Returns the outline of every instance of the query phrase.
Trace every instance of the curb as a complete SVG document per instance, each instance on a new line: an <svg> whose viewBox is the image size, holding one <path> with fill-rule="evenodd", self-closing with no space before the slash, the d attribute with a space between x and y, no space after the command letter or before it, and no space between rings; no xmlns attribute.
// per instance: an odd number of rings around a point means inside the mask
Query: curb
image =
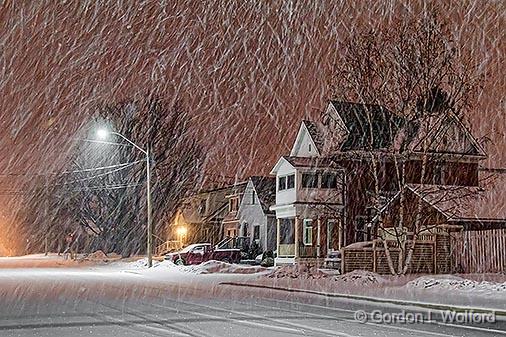
<svg viewBox="0 0 506 337"><path fill-rule="evenodd" d="M384 303L407 306L407 305L420 307L430 309L442 310L444 311L449 310L457 312L461 312L472 311L478 313L488 313L493 312L498 316L506 316L506 310L502 310L481 308L461 306L430 303L391 299L345 294L323 292L304 289L290 288L256 284L233 282L220 282L219 285L224 285L245 287L267 289L289 292L296 293L303 293L316 295L333 298L340 298L365 301L377 303Z"/></svg>

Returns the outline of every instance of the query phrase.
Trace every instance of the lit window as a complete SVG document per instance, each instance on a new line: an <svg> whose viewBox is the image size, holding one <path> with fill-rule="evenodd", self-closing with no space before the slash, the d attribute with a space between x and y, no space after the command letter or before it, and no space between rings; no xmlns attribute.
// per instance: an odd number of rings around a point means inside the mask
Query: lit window
<svg viewBox="0 0 506 337"><path fill-rule="evenodd" d="M304 219L303 222L303 241L304 245L312 245L312 231L313 227L312 224L313 220L311 219Z"/></svg>

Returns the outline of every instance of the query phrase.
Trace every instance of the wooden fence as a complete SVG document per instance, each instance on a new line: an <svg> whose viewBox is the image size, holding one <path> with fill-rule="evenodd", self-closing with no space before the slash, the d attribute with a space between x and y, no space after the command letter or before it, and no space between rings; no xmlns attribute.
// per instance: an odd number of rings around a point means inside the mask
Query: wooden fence
<svg viewBox="0 0 506 337"><path fill-rule="evenodd" d="M452 232L450 238L451 244L452 266L455 272L467 273L506 272L506 229L499 229L475 231Z"/></svg>
<svg viewBox="0 0 506 337"><path fill-rule="evenodd" d="M450 272L450 251L448 233L442 232L435 234L426 234L420 236L415 245L411 264L407 273L446 273ZM388 266L387 254L380 240L374 240L372 247L358 248L344 248L342 251L342 269L344 273L356 270L366 270L382 274L389 274L390 270ZM401 249L397 247L395 242L389 242L389 253L396 270ZM411 245L411 241L407 241L407 248ZM408 251L404 251L404 257L405 259Z"/></svg>

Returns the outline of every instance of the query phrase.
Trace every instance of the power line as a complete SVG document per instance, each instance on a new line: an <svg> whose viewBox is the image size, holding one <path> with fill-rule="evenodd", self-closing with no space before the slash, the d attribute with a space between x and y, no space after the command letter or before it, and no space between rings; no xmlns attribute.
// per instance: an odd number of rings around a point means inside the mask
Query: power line
<svg viewBox="0 0 506 337"><path fill-rule="evenodd" d="M61 174L75 173L88 172L96 171L101 170L115 168L127 166L135 164L141 162L145 161L143 160L139 160L132 162L128 163L124 163L113 165L100 167L83 169L82 170L66 171L61 172Z"/></svg>
<svg viewBox="0 0 506 337"><path fill-rule="evenodd" d="M81 179L79 179L61 184L59 185L66 185L80 182L87 181L97 178L101 177L117 172L134 165L135 164L139 162L141 162L141 159L140 161L134 162L128 164L113 170L99 174L98 174L94 176ZM57 183L55 186L58 185Z"/></svg>
<svg viewBox="0 0 506 337"><path fill-rule="evenodd" d="M145 184L139 183L135 183L137 184L126 184L106 185L102 185L104 186L98 185L92 186L73 189L67 190L70 192L75 191L98 190L112 190L126 188L136 187L144 185ZM31 195L36 194L41 192L39 191L18 191L14 190L10 191L9 190L1 191L0 189L0 195Z"/></svg>
<svg viewBox="0 0 506 337"><path fill-rule="evenodd" d="M68 174L75 173L90 172L108 169L121 167L126 166L133 164L139 163L145 161L143 160L138 160L136 161L127 163L123 163L112 165L93 168L88 168L80 170L67 171L57 172L35 173L29 173L25 172L19 173L0 173L0 177L3 176L28 176L26 177L43 176L53 175Z"/></svg>

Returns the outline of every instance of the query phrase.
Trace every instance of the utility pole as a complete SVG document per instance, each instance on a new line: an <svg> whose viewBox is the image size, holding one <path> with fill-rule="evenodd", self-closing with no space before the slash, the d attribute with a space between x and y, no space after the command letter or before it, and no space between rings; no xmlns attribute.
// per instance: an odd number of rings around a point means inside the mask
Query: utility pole
<svg viewBox="0 0 506 337"><path fill-rule="evenodd" d="M150 182L151 178L150 155L150 145L148 144L146 152L147 182L146 181L147 187L146 185L147 195L147 236L147 249L148 267L152 267L152 251L153 253L152 246L153 236L152 219L152 215L151 192L151 184Z"/></svg>
<svg viewBox="0 0 506 337"><path fill-rule="evenodd" d="M131 145L135 147L145 155L146 161L146 179L147 177L146 185L146 189L147 193L146 197L147 201L147 249L148 267L152 267L152 255L153 251L152 246L153 239L152 216L151 188L151 174L150 151L150 145L148 139L148 144L146 150L142 149L142 148L120 133L116 132L111 132L106 129L98 129L97 134L98 138L105 139L109 133L120 137Z"/></svg>
<svg viewBox="0 0 506 337"><path fill-rule="evenodd" d="M49 248L48 247L48 238L50 229L50 225L48 220L49 208L49 201L48 182L48 174L44 175L44 200L45 204L44 211L44 220L46 229L45 233L44 244L44 253L47 257Z"/></svg>

